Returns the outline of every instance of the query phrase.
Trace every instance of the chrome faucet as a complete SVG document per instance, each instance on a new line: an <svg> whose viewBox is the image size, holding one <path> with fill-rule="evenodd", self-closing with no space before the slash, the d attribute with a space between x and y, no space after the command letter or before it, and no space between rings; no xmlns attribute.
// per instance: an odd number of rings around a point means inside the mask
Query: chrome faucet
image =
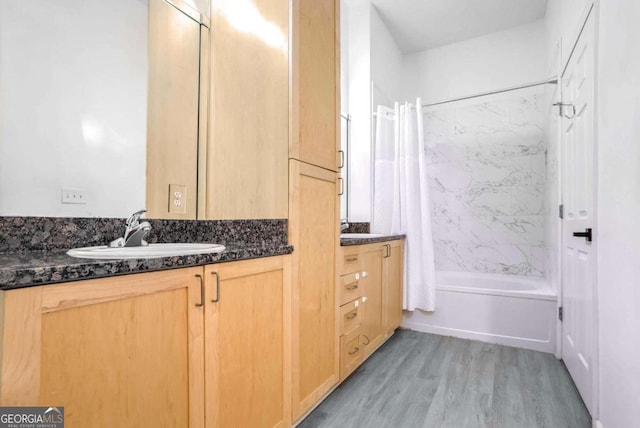
<svg viewBox="0 0 640 428"><path fill-rule="evenodd" d="M340 225L340 231L342 232L349 228L349 226L348 219L345 218L340 220L341 224Z"/></svg>
<svg viewBox="0 0 640 428"><path fill-rule="evenodd" d="M110 247L125 247L146 246L149 244L144 240L152 228L148 221L144 221L140 222L141 216L148 210L144 209L132 214L126 221L126 228L124 236L116 239L109 244Z"/></svg>

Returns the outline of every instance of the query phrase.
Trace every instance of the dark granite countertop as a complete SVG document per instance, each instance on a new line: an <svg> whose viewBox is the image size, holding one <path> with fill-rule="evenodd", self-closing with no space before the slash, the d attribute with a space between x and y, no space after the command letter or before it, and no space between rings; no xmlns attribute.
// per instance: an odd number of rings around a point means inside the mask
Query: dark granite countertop
<svg viewBox="0 0 640 428"><path fill-rule="evenodd" d="M293 247L289 245L259 244L243 244L228 244L222 253L139 259L117 259L109 260L76 258L67 255L64 250L15 253L0 253L0 290L6 290L78 280L89 279L144 272L187 267L288 254L292 253Z"/></svg>
<svg viewBox="0 0 640 428"><path fill-rule="evenodd" d="M386 242L401 239L403 239L407 236L403 234L399 234L395 235L388 235L372 237L360 238L340 238L340 246L345 246L362 245L381 242Z"/></svg>

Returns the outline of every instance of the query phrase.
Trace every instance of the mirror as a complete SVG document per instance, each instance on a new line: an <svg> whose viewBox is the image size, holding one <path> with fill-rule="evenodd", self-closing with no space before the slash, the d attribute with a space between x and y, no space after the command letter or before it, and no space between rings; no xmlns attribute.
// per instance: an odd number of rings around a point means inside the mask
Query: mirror
<svg viewBox="0 0 640 428"><path fill-rule="evenodd" d="M0 2L0 216L126 217L142 207L148 207L150 217L196 218L200 40L204 16L195 10L209 14L206 0L175 0L170 4L163 0L32 0ZM186 173L188 177L176 175L175 171ZM175 199L169 199L170 189ZM178 187L169 189L168 183Z"/></svg>
<svg viewBox="0 0 640 428"><path fill-rule="evenodd" d="M349 186L350 180L349 169L350 135L351 117L346 114L341 114L341 139L340 143L341 147L341 170L342 186L340 198L340 221L348 221L349 217Z"/></svg>

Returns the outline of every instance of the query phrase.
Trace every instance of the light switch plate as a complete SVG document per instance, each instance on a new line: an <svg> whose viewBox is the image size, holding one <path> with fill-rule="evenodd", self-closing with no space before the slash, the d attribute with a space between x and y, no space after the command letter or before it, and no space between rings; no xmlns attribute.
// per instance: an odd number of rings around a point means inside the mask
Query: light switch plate
<svg viewBox="0 0 640 428"><path fill-rule="evenodd" d="M185 185L171 184L169 186L169 213L185 214L187 211L187 188Z"/></svg>

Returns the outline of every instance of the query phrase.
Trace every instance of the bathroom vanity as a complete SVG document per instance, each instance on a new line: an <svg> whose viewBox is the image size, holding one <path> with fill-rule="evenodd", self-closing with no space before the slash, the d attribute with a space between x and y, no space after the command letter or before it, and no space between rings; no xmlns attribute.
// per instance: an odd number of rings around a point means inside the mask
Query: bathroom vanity
<svg viewBox="0 0 640 428"><path fill-rule="evenodd" d="M340 379L343 380L350 374L386 340L400 325L402 320L403 258L403 241L400 236L372 238L343 239L338 258L338 268L340 275L338 286L340 324Z"/></svg>

